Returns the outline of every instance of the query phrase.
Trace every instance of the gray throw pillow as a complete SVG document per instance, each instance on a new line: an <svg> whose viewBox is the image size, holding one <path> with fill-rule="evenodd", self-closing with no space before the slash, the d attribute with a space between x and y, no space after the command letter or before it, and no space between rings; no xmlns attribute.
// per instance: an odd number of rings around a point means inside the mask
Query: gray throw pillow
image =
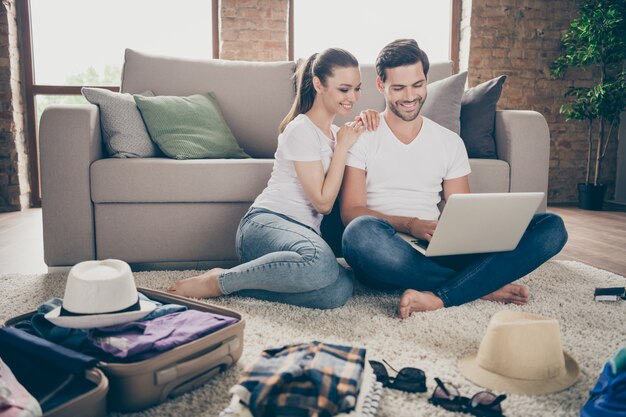
<svg viewBox="0 0 626 417"><path fill-rule="evenodd" d="M460 134L460 120L461 100L465 87L467 76L467 72L463 72L432 83L428 83L427 92L428 96L422 108L421 114L457 134Z"/></svg>
<svg viewBox="0 0 626 417"><path fill-rule="evenodd" d="M83 87L81 91L84 97L91 103L99 106L101 128L106 149L110 157L121 158L152 157L162 155L155 143L151 140L132 95L123 93L118 93L105 89L99 88ZM147 96L155 96L150 90L141 94Z"/></svg>
<svg viewBox="0 0 626 417"><path fill-rule="evenodd" d="M495 116L497 104L501 94L506 77L506 74L480 84L466 91L463 95L461 105L461 136L464 142L470 158L489 158L493 159L497 158L497 152L494 134L495 126Z"/></svg>

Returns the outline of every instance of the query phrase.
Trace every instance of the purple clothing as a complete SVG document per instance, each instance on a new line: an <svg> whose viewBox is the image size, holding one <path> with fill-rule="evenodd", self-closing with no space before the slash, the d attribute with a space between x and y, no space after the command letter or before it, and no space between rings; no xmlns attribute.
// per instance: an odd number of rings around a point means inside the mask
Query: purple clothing
<svg viewBox="0 0 626 417"><path fill-rule="evenodd" d="M236 318L194 310L188 310L163 316L147 321L136 321L89 331L88 338L94 346L118 358L126 358L139 356L146 358L194 340L238 321Z"/></svg>

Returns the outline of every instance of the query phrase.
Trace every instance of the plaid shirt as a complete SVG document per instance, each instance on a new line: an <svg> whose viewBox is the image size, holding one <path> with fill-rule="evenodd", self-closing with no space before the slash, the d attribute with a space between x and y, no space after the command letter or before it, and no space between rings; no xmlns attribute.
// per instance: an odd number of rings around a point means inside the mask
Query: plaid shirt
<svg viewBox="0 0 626 417"><path fill-rule="evenodd" d="M364 365L365 349L359 348L340 346L314 341L314 342L291 345L264 351L259 359L243 373L237 385L231 389L231 393L237 394L248 407L255 417L303 416L310 417L325 417L351 410L355 406Z"/></svg>

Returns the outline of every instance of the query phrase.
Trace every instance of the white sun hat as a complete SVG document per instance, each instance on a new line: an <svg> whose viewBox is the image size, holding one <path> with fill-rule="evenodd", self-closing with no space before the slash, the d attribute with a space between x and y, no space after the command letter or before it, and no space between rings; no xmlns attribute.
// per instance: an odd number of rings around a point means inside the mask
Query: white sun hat
<svg viewBox="0 0 626 417"><path fill-rule="evenodd" d="M139 299L133 275L130 267L126 262L115 259L87 261L76 264L70 271L68 276L62 305L47 313L44 317L57 326L71 328L95 328L111 326L141 319L147 315L156 308L156 304Z"/></svg>

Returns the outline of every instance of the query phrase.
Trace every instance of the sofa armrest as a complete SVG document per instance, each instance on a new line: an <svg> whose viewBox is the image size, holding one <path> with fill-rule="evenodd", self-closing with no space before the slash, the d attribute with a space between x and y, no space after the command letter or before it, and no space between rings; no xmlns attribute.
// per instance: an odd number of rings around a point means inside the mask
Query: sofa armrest
<svg viewBox="0 0 626 417"><path fill-rule="evenodd" d="M545 211L547 207L547 200L550 142L550 135L546 119L539 113L534 111L518 110L503 110L496 112L495 129L495 134L498 158L509 163L510 167L510 192L518 192L541 191L547 194L537 211Z"/></svg>
<svg viewBox="0 0 626 417"><path fill-rule="evenodd" d="M90 183L90 166L93 161L102 158L102 146L98 106L90 105L52 105L46 108L41 117L39 132L44 250L44 260L48 266L69 266L81 261L96 259L93 204L91 200Z"/></svg>

